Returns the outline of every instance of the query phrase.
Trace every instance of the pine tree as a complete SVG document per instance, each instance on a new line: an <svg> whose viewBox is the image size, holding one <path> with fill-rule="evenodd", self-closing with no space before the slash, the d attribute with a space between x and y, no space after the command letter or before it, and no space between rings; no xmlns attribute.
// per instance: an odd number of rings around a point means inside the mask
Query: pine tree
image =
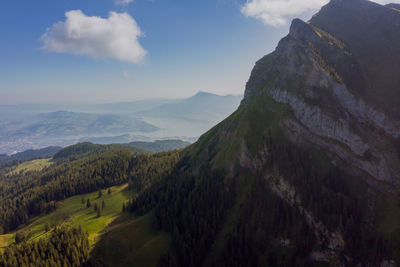
<svg viewBox="0 0 400 267"><path fill-rule="evenodd" d="M25 240L25 234L21 232L17 232L15 236L15 241L16 243L20 243Z"/></svg>
<svg viewBox="0 0 400 267"><path fill-rule="evenodd" d="M48 232L50 230L50 226L49 223L46 223L45 226L45 232Z"/></svg>
<svg viewBox="0 0 400 267"><path fill-rule="evenodd" d="M87 199L87 205L86 203L87 208L90 208L91 206L90 199Z"/></svg>

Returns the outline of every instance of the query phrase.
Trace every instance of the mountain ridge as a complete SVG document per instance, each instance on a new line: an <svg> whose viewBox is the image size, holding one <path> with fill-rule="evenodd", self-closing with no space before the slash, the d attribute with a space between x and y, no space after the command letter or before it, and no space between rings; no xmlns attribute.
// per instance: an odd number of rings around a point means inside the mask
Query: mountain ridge
<svg viewBox="0 0 400 267"><path fill-rule="evenodd" d="M400 122L387 113L377 110L368 101L368 93L359 90L365 83L362 68L357 57L353 56L352 50L340 40L313 25L313 21L326 12L327 6L342 3L342 1L334 1L321 9L321 12L314 16L309 24L297 19L293 21L289 35L280 42L275 52L267 56L258 62L249 80L245 95L244 103L255 94L266 94L276 102L289 105L295 115L280 122L288 137L294 141L311 143L329 150L345 161L353 163L353 167L361 169L378 181L390 181L398 186L399 166L398 158L391 156L396 154L396 143L400 133ZM268 64L268 60L273 61L275 65L271 64L264 70L268 75L258 72L263 65ZM368 7L377 5L363 0ZM278 77L274 78L274 73L281 73ZM385 131L384 135L380 135L379 131ZM388 10L379 5L379 9ZM289 62L283 67L282 62Z"/></svg>

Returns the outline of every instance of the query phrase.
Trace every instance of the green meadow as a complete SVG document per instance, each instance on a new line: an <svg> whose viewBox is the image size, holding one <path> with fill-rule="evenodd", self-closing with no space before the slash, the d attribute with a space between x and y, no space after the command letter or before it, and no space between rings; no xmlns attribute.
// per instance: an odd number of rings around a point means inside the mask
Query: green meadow
<svg viewBox="0 0 400 267"><path fill-rule="evenodd" d="M13 174L21 172L35 171L39 171L53 164L51 160L53 159L49 158L47 159L38 159L30 161L24 162L20 164L13 170L12 170L10 174Z"/></svg>
<svg viewBox="0 0 400 267"><path fill-rule="evenodd" d="M169 250L172 244L171 237L166 233L154 230L151 226L152 213L140 217L136 217L130 214L126 214L122 213L122 204L133 196L134 192L128 190L127 184L120 186L110 187L111 193L109 194L107 189L102 190L102 195L99 199L98 191L86 194L78 195L57 203L57 209L52 213L34 218L29 225L20 227L17 231L8 234L0 235L0 250L4 250L4 247L15 244L15 236L17 232L25 233L26 239L33 242L42 238L46 238L50 233L54 226L69 225L81 225L84 231L88 232L94 260L99 259L107 266L155 266L159 258ZM104 200L105 206L99 218L94 208L94 204L101 208ZM87 200L90 200L91 206L87 208Z"/></svg>
<svg viewBox="0 0 400 267"><path fill-rule="evenodd" d="M110 187L111 194L108 194L108 189L102 191L102 197L99 199L98 191L87 194L78 195L57 203L57 209L53 212L47 215L34 218L30 224L19 229L14 234L17 232L21 232L25 234L29 240L33 240L45 237L51 230L52 226L69 225L81 225L83 229L89 233L89 240L92 245L96 242L97 236L122 212L122 203L127 200L132 195L131 191L127 190L127 185ZM95 202L101 208L103 199L104 200L105 206L101 213L101 217L97 217L97 213L94 209ZM91 206L87 208L87 200L90 200ZM46 232L46 225L50 226L50 231Z"/></svg>

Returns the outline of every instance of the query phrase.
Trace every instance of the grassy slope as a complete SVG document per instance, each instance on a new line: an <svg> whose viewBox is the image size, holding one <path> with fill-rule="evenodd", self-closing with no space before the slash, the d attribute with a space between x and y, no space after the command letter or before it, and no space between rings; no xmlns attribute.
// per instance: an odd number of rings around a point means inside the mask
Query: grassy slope
<svg viewBox="0 0 400 267"><path fill-rule="evenodd" d="M38 159L30 161L24 162L18 165L10 174L22 172L33 171L39 171L46 167L50 166L52 164L51 159L51 158L47 159Z"/></svg>
<svg viewBox="0 0 400 267"><path fill-rule="evenodd" d="M172 245L172 239L169 234L154 230L151 226L152 214L150 213L141 217L135 217L131 215L125 214L113 222L108 229L109 229L102 237L97 244L92 253L92 259L96 262L101 262L102 266L156 266L160 257L168 251Z"/></svg>
<svg viewBox="0 0 400 267"><path fill-rule="evenodd" d="M81 224L84 230L88 231L90 243L94 244L99 233L121 213L122 207L122 203L127 200L132 193L126 189L127 185L115 187L111 187L112 193L107 195L107 190L103 190L103 196L100 200L98 197L98 192L80 195L72 197L58 203L57 202L58 207L55 211L47 215L34 218L30 224L17 230L14 234L19 231L26 233L30 240L34 240L38 238L45 237L48 233L45 232L45 225L48 224L51 226L63 224L69 224L74 225ZM95 202L100 207L103 199L104 199L106 206L102 213L101 217L97 218L97 214L94 210L93 206ZM86 207L86 200L90 199L92 206L89 208ZM13 235L10 241L12 243L15 235ZM82 204L82 198L85 199L84 204ZM0 236L0 240L5 238L6 237Z"/></svg>
<svg viewBox="0 0 400 267"><path fill-rule="evenodd" d="M121 213L122 209L122 203L129 199L134 193L127 189L127 185L117 186L111 188L112 193L109 195L106 189L102 191L102 198L98 199L98 192L74 196L58 203L57 209L50 214L38 217L33 219L31 224L20 228L16 232L4 235L0 235L0 250L5 247L15 242L15 235L18 231L26 233L29 240L37 240L41 238L45 238L51 232L45 232L45 225L81 225L83 229L89 233L89 240L94 252L95 258L99 258L104 262L106 266L132 266L136 265L145 266L152 266L156 265L160 256L170 249L172 242L170 236L165 233L154 231L151 226L151 214L137 218ZM105 202L105 207L102 213L101 217L97 218L97 214L94 210L93 206L95 202L100 208L103 198ZM87 209L86 204L86 199L90 199L91 207ZM82 197L85 201L82 205Z"/></svg>

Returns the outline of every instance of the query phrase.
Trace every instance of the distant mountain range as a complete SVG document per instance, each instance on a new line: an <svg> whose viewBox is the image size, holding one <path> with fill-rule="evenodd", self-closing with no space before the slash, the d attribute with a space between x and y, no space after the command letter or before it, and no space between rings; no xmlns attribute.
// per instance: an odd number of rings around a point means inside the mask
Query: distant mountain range
<svg viewBox="0 0 400 267"><path fill-rule="evenodd" d="M128 143L134 141L152 141L160 139L180 139L193 142L199 136L234 111L239 105L243 95L232 95L222 96L204 92L200 92L193 96L183 99L153 99L130 102L89 105L68 104L20 105L0 105L0 153L9 154L30 149L36 149L48 146L65 146L80 142L86 141L103 144L120 143Z"/></svg>
<svg viewBox="0 0 400 267"><path fill-rule="evenodd" d="M189 98L183 99L172 103L168 103L141 111L135 113L136 116L140 117L145 121L162 129L156 133L158 137L172 137L182 139L187 139L183 137L196 137L196 138L231 114L239 105L243 97L242 95L231 95L223 96L202 92L200 92Z"/></svg>
<svg viewBox="0 0 400 267"><path fill-rule="evenodd" d="M223 96L202 92L200 92L191 97L177 102L164 104L153 108L137 112L136 114L145 117L168 118L172 118L193 121L206 122L213 121L217 122L223 119L228 115L233 112L232 107L238 106L242 98L242 95L231 95Z"/></svg>

